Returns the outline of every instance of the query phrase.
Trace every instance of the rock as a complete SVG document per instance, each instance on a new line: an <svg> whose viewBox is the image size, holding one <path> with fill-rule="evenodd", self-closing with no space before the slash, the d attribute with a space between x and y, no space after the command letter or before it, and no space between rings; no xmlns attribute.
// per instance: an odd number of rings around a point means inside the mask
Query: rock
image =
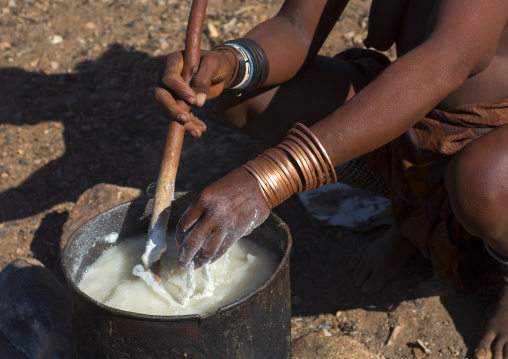
<svg viewBox="0 0 508 359"><path fill-rule="evenodd" d="M52 39L51 37L51 42L49 42L53 45L60 44L63 42L63 37L59 35L53 35Z"/></svg>
<svg viewBox="0 0 508 359"><path fill-rule="evenodd" d="M81 225L97 215L113 207L142 197L144 192L139 189L126 187L122 187L105 183L101 183L86 191L79 197L62 230L60 245L61 252L62 251L70 235Z"/></svg>
<svg viewBox="0 0 508 359"><path fill-rule="evenodd" d="M363 345L350 337L344 336L324 336L319 333L313 332L292 342L291 351L291 355L292 359L322 358L333 359L381 359L380 357L372 353Z"/></svg>
<svg viewBox="0 0 508 359"><path fill-rule="evenodd" d="M210 22L208 24L207 22L207 27L208 37L211 39L215 39L219 37L220 35L218 30L214 24Z"/></svg>
<svg viewBox="0 0 508 359"><path fill-rule="evenodd" d="M54 61L50 61L50 68L53 70L57 70L60 66L60 64L58 62Z"/></svg>
<svg viewBox="0 0 508 359"><path fill-rule="evenodd" d="M160 49L165 50L167 50L169 47L169 45L166 39L162 38L159 38L157 41L160 47Z"/></svg>
<svg viewBox="0 0 508 359"><path fill-rule="evenodd" d="M0 43L0 50L6 50L10 48L11 48L11 44L9 42L3 41L1 42Z"/></svg>
<svg viewBox="0 0 508 359"><path fill-rule="evenodd" d="M48 333L43 340L41 348L38 354L37 359L68 359L75 358L74 351L74 346L72 336L70 331L65 329L60 328L56 328Z"/></svg>
<svg viewBox="0 0 508 359"><path fill-rule="evenodd" d="M96 28L96 27L95 23L91 22L86 22L85 27L85 29L90 30L95 30Z"/></svg>
<svg viewBox="0 0 508 359"><path fill-rule="evenodd" d="M0 330L15 348L30 358L37 358L40 352L44 351L44 355L39 358L68 359L74 356L71 334L71 326L70 311L66 289L41 262L35 259L27 258L14 260L0 272Z"/></svg>

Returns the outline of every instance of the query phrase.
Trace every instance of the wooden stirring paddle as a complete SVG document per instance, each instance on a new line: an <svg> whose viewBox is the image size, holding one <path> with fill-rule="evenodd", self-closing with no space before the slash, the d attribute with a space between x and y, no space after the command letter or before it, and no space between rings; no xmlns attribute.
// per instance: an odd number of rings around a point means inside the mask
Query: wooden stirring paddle
<svg viewBox="0 0 508 359"><path fill-rule="evenodd" d="M185 125L173 120L168 131L164 153L157 183L154 207L150 224L145 252L142 258L145 269L151 271L157 281L160 281L161 255L166 249L165 239L170 211L170 206L173 199L176 175L185 131ZM188 21L185 45L184 62L182 77L188 84L199 67L201 39L207 4L207 0L193 0ZM191 108L183 101L178 99L177 104L189 112Z"/></svg>

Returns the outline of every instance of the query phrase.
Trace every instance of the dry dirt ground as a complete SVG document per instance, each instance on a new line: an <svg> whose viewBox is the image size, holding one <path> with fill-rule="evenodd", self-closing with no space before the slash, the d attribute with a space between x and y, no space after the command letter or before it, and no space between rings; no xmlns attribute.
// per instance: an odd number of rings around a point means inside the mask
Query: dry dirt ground
<svg viewBox="0 0 508 359"><path fill-rule="evenodd" d="M62 227L80 194L100 182L143 189L156 180L168 124L152 101L152 86L155 72L167 52L182 48L190 1L167 0L0 0L0 270L17 257L36 257L57 274L59 270L59 243ZM397 279L389 283L381 293L367 297L359 293L346 269L346 262L387 229L383 227L365 232L313 225L297 198L293 198L275 211L291 228L295 249L291 264L291 281L293 300L293 340L314 331L324 336L347 335L364 344L373 352L388 358L465 358L478 338L495 293L488 286L468 296L457 295L449 285L434 278L428 263L417 255ZM176 191L196 191L263 151L262 145L232 132L220 122L210 103L196 113L210 126L208 132L199 140L186 137L177 179ZM241 36L250 27L275 13L281 4L281 0L209 0L203 48L208 48L225 40ZM350 46L360 46L366 31L369 0L355 0L348 7L321 52L328 56ZM0 343L7 345L1 335Z"/></svg>

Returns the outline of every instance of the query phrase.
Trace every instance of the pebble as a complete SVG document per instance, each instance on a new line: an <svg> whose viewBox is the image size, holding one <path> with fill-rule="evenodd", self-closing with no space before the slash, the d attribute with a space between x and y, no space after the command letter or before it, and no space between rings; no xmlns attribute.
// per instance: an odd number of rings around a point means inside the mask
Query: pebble
<svg viewBox="0 0 508 359"><path fill-rule="evenodd" d="M12 45L8 42L5 41L1 42L0 43L0 50L5 50L10 48L11 46Z"/></svg>
<svg viewBox="0 0 508 359"><path fill-rule="evenodd" d="M85 25L85 28L89 30L94 30L96 27L95 23L91 22L87 22Z"/></svg>
<svg viewBox="0 0 508 359"><path fill-rule="evenodd" d="M320 329L320 332L323 336L328 337L332 336L333 335L329 332L330 331L326 329L322 329L321 331Z"/></svg>
<svg viewBox="0 0 508 359"><path fill-rule="evenodd" d="M401 325L395 325L391 331L385 343L385 346L389 346L393 344L401 331L402 327Z"/></svg>
<svg viewBox="0 0 508 359"><path fill-rule="evenodd" d="M52 39L51 40L51 44L53 45L60 44L64 41L63 40L62 36L58 35L53 35Z"/></svg>
<svg viewBox="0 0 508 359"><path fill-rule="evenodd" d="M54 61L50 61L50 66L52 70L57 70L60 66L60 64L58 62Z"/></svg>
<svg viewBox="0 0 508 359"><path fill-rule="evenodd" d="M165 50L169 48L169 45L166 39L162 38L159 38L157 41L159 45L160 49Z"/></svg>
<svg viewBox="0 0 508 359"><path fill-rule="evenodd" d="M418 344L423 350L426 354L430 354L431 353L430 348L429 350L427 346L428 344L423 342L422 340L418 339L417 342Z"/></svg>
<svg viewBox="0 0 508 359"><path fill-rule="evenodd" d="M213 23L209 22L207 25L208 36L210 39L214 39L219 37L220 36L219 32L216 27Z"/></svg>
<svg viewBox="0 0 508 359"><path fill-rule="evenodd" d="M326 330L328 331L332 329L333 327L330 325L320 325L319 324L318 329L322 330Z"/></svg>

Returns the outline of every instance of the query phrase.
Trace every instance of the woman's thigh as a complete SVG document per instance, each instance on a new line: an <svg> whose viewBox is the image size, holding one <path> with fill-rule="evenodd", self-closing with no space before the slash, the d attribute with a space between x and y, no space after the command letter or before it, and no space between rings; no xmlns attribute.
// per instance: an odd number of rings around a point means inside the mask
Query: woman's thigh
<svg viewBox="0 0 508 359"><path fill-rule="evenodd" d="M317 122L333 112L367 84L367 80L360 69L344 59L317 56L296 76L291 80L278 86L260 89L239 95L230 90L224 92L215 102L218 113L226 123L235 129L252 137L257 138L270 145L278 143L294 123L300 122L309 126Z"/></svg>

